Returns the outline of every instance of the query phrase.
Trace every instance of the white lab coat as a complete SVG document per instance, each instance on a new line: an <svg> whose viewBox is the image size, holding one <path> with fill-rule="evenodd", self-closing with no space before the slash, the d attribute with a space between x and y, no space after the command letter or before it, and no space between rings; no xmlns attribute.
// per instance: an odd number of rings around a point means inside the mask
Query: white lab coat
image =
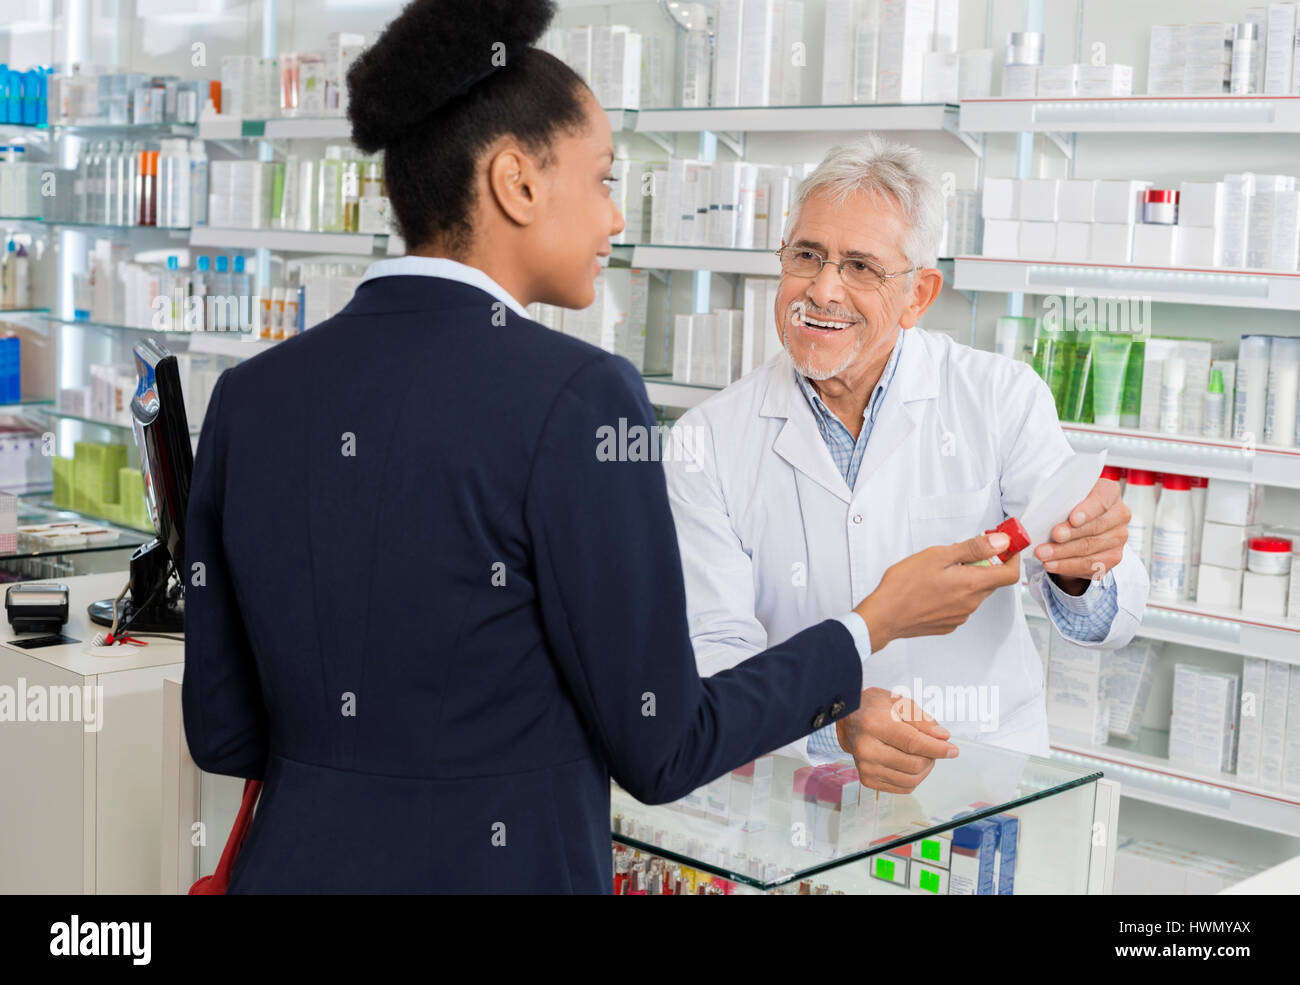
<svg viewBox="0 0 1300 985"><path fill-rule="evenodd" d="M1071 454L1047 387L1025 364L955 343L944 335L906 329L894 379L886 391L852 492L834 464L784 350L740 381L683 415L664 463L683 563L690 628L701 675L712 675L826 618L845 614L875 588L888 566L926 547L965 540L1024 510L1036 485ZM921 699L959 742L977 740L1044 755L1048 753L1043 667L1026 625L1019 585L994 592L962 626L947 636L896 640L867 659L863 685L899 690ZM1149 586L1142 562L1127 550L1114 571L1119 607L1105 640L1090 645L1113 649L1129 642L1139 624ZM1042 605L1046 574L1028 549L1020 556L1032 596ZM781 751L806 758L806 738Z"/></svg>

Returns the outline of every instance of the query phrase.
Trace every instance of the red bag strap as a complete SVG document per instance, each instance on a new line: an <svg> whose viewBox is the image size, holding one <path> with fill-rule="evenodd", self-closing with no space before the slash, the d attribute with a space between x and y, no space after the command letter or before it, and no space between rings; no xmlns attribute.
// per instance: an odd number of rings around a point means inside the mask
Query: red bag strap
<svg viewBox="0 0 1300 985"><path fill-rule="evenodd" d="M250 827L254 809L262 787L262 781L249 779L245 783L242 802L221 857L213 875L199 879L190 890L190 894L210 895L223 895L227 892L232 868L246 838Z"/></svg>

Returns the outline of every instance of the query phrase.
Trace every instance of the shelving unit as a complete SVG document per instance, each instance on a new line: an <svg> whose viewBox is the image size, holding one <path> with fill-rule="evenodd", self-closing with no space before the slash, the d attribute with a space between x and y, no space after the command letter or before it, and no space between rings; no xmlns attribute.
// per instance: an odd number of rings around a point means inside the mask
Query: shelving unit
<svg viewBox="0 0 1300 985"><path fill-rule="evenodd" d="M198 226L189 231L189 246L255 250L261 249L299 253L341 254L363 256L402 253L405 249L392 244L393 236L355 233L307 232L288 230L220 228L205 226Z"/></svg>
<svg viewBox="0 0 1300 985"><path fill-rule="evenodd" d="M1136 96L1093 98L1041 99L990 98L961 101L959 115L959 128L972 132L1052 132L1056 131L1157 134L1162 133L1300 133L1300 97L1294 96Z"/></svg>
<svg viewBox="0 0 1300 985"><path fill-rule="evenodd" d="M1300 272L1182 268L970 256L956 257L954 286L960 290L1039 294L1069 292L1101 298L1140 295L1156 302L1300 311Z"/></svg>

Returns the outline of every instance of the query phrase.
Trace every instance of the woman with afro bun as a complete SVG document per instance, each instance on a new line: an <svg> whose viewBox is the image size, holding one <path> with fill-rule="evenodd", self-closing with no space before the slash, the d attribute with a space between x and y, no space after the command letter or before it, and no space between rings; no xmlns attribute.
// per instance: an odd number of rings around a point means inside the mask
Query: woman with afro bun
<svg viewBox="0 0 1300 985"><path fill-rule="evenodd" d="M608 119L582 80L558 59L534 47L555 12L545 0L413 0L348 72L352 139L363 152L382 151L387 188L408 255L376 262L341 313L224 373L214 389L200 439L189 506L185 570L204 571L187 594L184 724L192 758L207 771L264 780L260 802L231 878L230 892L611 892L610 777L645 803L664 803L854 710L860 701L864 634L856 613L820 623L728 671L701 680L692 654L680 559L663 476L656 423L640 376L626 360L532 322L524 308L533 301L584 309L622 218L608 193L613 149Z"/></svg>

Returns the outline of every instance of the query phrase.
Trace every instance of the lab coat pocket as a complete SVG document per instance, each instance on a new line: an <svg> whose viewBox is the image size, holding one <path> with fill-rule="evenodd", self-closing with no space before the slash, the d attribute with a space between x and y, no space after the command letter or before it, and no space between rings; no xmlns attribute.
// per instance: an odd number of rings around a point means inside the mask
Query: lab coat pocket
<svg viewBox="0 0 1300 985"><path fill-rule="evenodd" d="M931 546L950 544L969 539L996 525L1002 519L998 489L998 480L994 478L980 488L921 497L911 497L908 502L909 521L913 553Z"/></svg>

